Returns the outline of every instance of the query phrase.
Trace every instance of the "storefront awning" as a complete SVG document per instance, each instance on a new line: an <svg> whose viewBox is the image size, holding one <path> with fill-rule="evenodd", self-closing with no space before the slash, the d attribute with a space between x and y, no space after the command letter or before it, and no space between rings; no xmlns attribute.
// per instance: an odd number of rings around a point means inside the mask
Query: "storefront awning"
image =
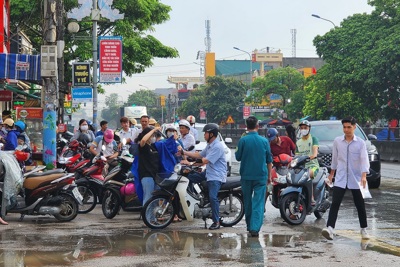
<svg viewBox="0 0 400 267"><path fill-rule="evenodd" d="M19 88L16 87L9 84L3 84L3 88L7 90L9 90L15 93L23 95L33 99L37 99L39 100L42 98L35 95L30 94L24 91Z"/></svg>

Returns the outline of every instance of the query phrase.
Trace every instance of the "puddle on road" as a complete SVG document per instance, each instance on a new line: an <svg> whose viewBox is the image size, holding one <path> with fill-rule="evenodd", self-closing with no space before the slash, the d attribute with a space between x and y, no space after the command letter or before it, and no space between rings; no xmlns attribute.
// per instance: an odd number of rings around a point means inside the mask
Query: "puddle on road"
<svg viewBox="0 0 400 267"><path fill-rule="evenodd" d="M267 258L266 247L277 247L298 248L303 246L308 242L313 241L320 242L321 237L313 232L296 235L265 234L256 239L244 234L224 233L191 233L175 231L130 231L111 235L62 236L43 236L39 234L27 235L19 235L10 232L1 234L0 266L67 266L94 259L100 259L106 257L131 257L147 255L154 255L154 258L167 258L171 260L179 258L212 259L213 261L228 262L235 264L247 264L262 263Z"/></svg>

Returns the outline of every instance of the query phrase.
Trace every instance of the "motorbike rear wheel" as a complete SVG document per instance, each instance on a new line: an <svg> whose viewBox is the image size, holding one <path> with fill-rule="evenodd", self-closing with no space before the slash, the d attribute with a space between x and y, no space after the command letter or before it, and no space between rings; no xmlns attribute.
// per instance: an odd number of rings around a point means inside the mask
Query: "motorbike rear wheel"
<svg viewBox="0 0 400 267"><path fill-rule="evenodd" d="M146 203L142 209L141 215L144 222L149 228L154 229L162 229L167 227L174 219L175 211L173 204L167 196L162 196L156 195L149 199ZM163 212L164 209L166 209L164 213Z"/></svg>
<svg viewBox="0 0 400 267"><path fill-rule="evenodd" d="M229 194L225 195L220 202L220 222L222 226L227 227L231 227L235 225L240 222L244 215L244 207L243 198L240 194L236 193L235 192L232 196L232 201L230 201L230 197ZM226 207L223 211L221 207L222 206L229 207L229 210L226 210Z"/></svg>
<svg viewBox="0 0 400 267"><path fill-rule="evenodd" d="M305 219L307 214L306 205L306 204L303 198L301 198L298 205L297 206L298 197L298 193L291 193L286 195L280 200L280 202L279 207L281 216L288 224L293 225L298 225L302 223Z"/></svg>
<svg viewBox="0 0 400 267"><path fill-rule="evenodd" d="M77 215L78 213L78 204L77 202L71 195L63 193L58 196L62 198L62 202L60 206L61 210L59 214L55 214L54 216L57 220L65 222L73 220Z"/></svg>
<svg viewBox="0 0 400 267"><path fill-rule="evenodd" d="M98 199L97 195L93 189L92 189L86 185L78 185L77 187L83 198L82 203L83 201L83 205L79 205L79 209L78 213L83 214L88 213L94 209L97 203L97 199Z"/></svg>
<svg viewBox="0 0 400 267"><path fill-rule="evenodd" d="M103 192L102 206L102 210L103 214L106 218L111 219L115 217L118 213L120 211L121 205L120 198L118 194L113 190L109 189L108 189Z"/></svg>

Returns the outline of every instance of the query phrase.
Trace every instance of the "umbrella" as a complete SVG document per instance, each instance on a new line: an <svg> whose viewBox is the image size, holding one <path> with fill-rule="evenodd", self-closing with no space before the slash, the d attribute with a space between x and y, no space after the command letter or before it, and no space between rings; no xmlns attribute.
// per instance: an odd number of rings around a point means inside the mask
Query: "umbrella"
<svg viewBox="0 0 400 267"><path fill-rule="evenodd" d="M278 125L283 126L285 126L293 123L289 120L285 119L276 119L271 121L267 124L269 125L273 125L278 126Z"/></svg>

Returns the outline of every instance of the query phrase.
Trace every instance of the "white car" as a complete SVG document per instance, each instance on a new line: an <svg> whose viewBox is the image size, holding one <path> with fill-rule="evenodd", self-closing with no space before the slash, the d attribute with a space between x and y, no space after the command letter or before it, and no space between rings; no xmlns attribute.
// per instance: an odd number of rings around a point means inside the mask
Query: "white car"
<svg viewBox="0 0 400 267"><path fill-rule="evenodd" d="M224 147L226 160L227 164L227 176L231 175L232 160L232 156L231 149L226 145L232 143L232 139L228 137L224 140L221 134L219 133L218 137ZM201 151L206 147L207 143L204 138L203 128L207 124L197 123L194 125L198 132L198 138L200 142L196 142L195 150L197 151Z"/></svg>

